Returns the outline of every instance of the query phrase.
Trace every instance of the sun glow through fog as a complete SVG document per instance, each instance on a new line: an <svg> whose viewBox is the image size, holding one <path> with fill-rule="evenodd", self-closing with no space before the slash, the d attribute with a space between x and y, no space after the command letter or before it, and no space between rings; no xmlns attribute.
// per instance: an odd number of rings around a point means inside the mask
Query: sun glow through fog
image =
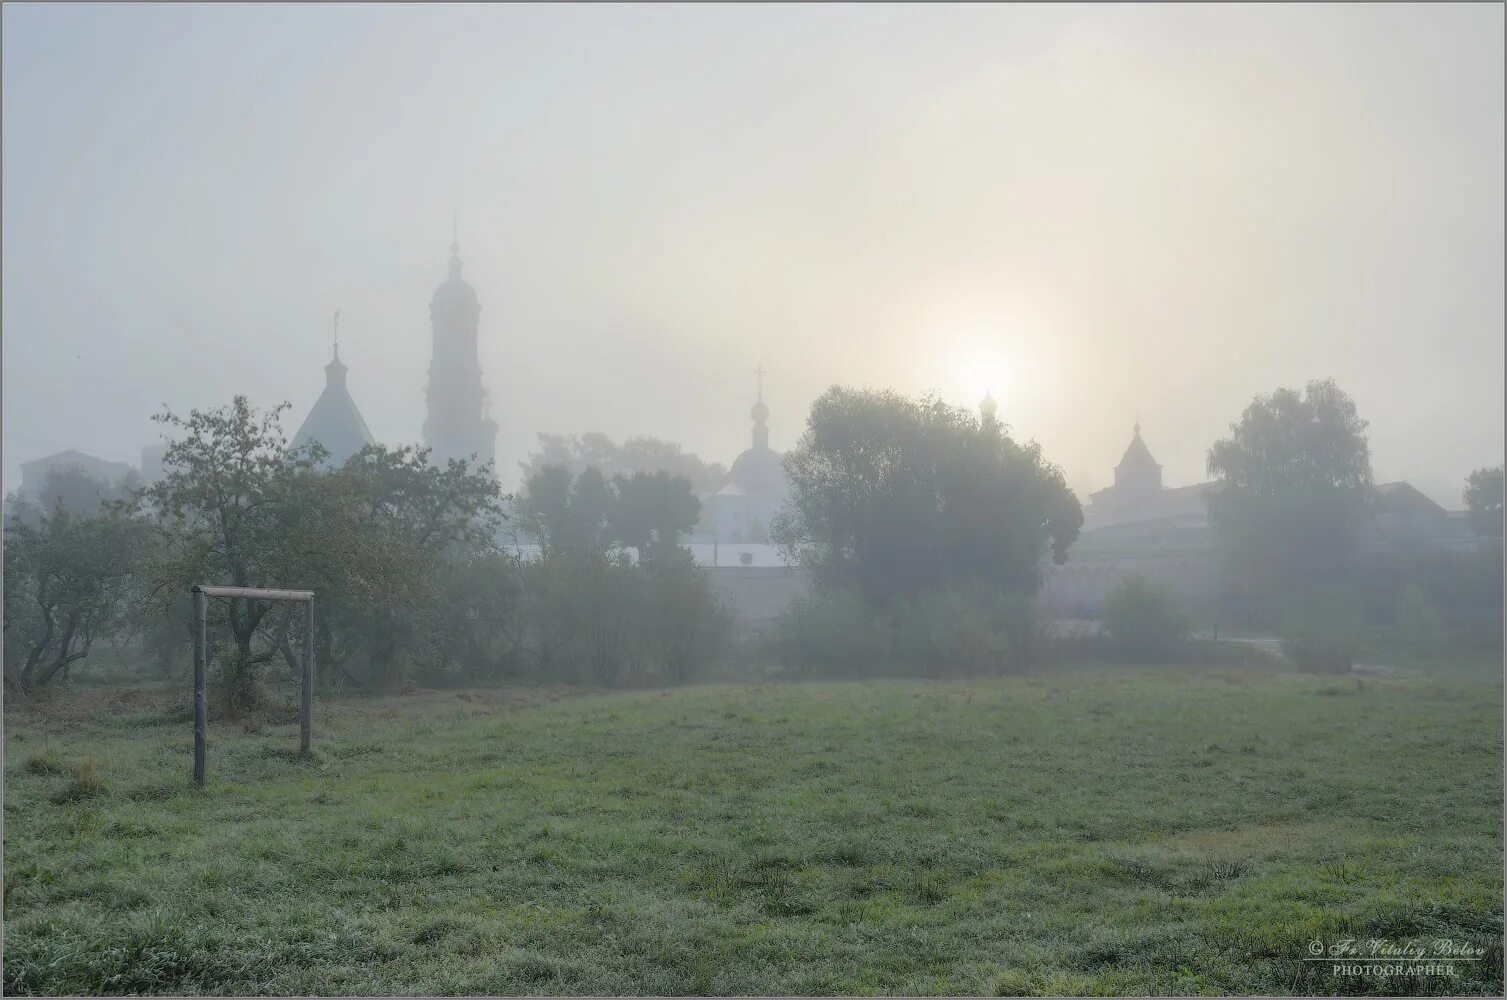
<svg viewBox="0 0 1507 1000"><path fill-rule="evenodd" d="M974 408L987 394L998 400L1009 395L1017 380L1020 360L1009 350L1003 331L984 328L960 331L943 353L941 361L941 392L948 402Z"/></svg>

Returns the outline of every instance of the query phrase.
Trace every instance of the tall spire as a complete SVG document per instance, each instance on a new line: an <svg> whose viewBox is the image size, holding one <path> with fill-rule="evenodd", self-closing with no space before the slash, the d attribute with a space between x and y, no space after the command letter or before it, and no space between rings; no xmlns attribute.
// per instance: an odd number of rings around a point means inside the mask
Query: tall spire
<svg viewBox="0 0 1507 1000"><path fill-rule="evenodd" d="M766 373L761 365L754 370L757 380L757 394L756 401L751 410L750 414L754 422L753 435L753 443L756 448L768 448L768 430L766 422L769 414L769 410L762 397L762 379Z"/></svg>
<svg viewBox="0 0 1507 1000"><path fill-rule="evenodd" d="M331 362L325 366L328 385L344 385L347 368L340 360L338 352L338 330L340 310L336 308L333 319L333 356Z"/></svg>
<svg viewBox="0 0 1507 1000"><path fill-rule="evenodd" d="M451 256L449 263L449 273L452 278L458 278L461 273L461 261L459 255L458 232L458 213L453 210L452 217L452 242L450 246Z"/></svg>

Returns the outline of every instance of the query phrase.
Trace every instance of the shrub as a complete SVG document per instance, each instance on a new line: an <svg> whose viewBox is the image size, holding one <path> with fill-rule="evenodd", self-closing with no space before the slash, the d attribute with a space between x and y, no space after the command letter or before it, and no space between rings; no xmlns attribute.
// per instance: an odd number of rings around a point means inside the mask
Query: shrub
<svg viewBox="0 0 1507 1000"><path fill-rule="evenodd" d="M835 587L822 590L792 605L781 621L780 638L786 662L797 666L804 672L864 677L873 675L936 676L949 673L986 674L1019 670L1039 657L1046 643L1029 596L1003 593L989 586L974 584L924 594L896 602L888 612L873 610L851 588Z"/></svg>
<svg viewBox="0 0 1507 1000"><path fill-rule="evenodd" d="M731 618L718 602L705 578L682 550L660 552L655 559L635 565L602 553L561 551L523 569L523 650L534 659L538 674L552 680L619 685L687 682L725 650Z"/></svg>
<svg viewBox="0 0 1507 1000"><path fill-rule="evenodd" d="M695 566L688 554L678 551L669 558L660 558L642 572L649 592L644 626L653 661L663 682L674 684L685 683L702 672L725 651L730 636L731 616L711 590L704 573Z"/></svg>
<svg viewBox="0 0 1507 1000"><path fill-rule="evenodd" d="M1438 654L1447 642L1446 628L1436 606L1425 591L1417 583L1408 583L1398 594L1394 616L1393 628L1395 640L1401 648L1415 655Z"/></svg>
<svg viewBox="0 0 1507 1000"><path fill-rule="evenodd" d="M1018 669L1031 661L1038 648L1036 620L1029 601L984 586L974 585L925 594L914 600L898 604L891 617L894 624L894 653L902 662L898 665L903 672L930 675L945 672L959 672L969 674L1000 673Z"/></svg>
<svg viewBox="0 0 1507 1000"><path fill-rule="evenodd" d="M882 672L890 661L894 643L893 628L888 621L870 611L856 592L842 587L814 593L793 603L780 620L779 633L786 660L806 673L831 673L862 677Z"/></svg>
<svg viewBox="0 0 1507 1000"><path fill-rule="evenodd" d="M528 567L525 581L526 649L536 658L541 673L552 681L622 684L638 671L643 652L640 629L645 593L633 585L632 568L597 553L561 552Z"/></svg>
<svg viewBox="0 0 1507 1000"><path fill-rule="evenodd" d="M1103 612L1103 624L1117 650L1125 655L1138 658L1151 658L1176 654L1183 648L1189 627L1186 616L1169 591L1162 585L1139 574L1132 574L1115 585L1106 597Z"/></svg>
<svg viewBox="0 0 1507 1000"><path fill-rule="evenodd" d="M1362 633L1353 610L1337 601L1316 600L1285 629L1281 647L1284 656L1306 671L1316 673L1345 673L1353 666L1362 646Z"/></svg>
<svg viewBox="0 0 1507 1000"><path fill-rule="evenodd" d="M1441 631L1432 652L1447 648L1455 652L1500 653L1502 640L1503 578L1502 548L1499 542L1489 542L1471 551L1380 550L1369 554L1360 574L1357 596L1366 619L1386 628L1392 638L1406 646L1434 641L1432 618L1437 617Z"/></svg>

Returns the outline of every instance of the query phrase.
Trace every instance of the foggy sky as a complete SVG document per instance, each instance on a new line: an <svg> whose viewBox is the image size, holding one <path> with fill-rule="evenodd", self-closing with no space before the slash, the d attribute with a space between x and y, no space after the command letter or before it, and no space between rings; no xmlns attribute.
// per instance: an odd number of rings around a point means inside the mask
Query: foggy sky
<svg viewBox="0 0 1507 1000"><path fill-rule="evenodd" d="M4 475L14 489L20 463L69 446L134 463L160 430L148 419L165 401L181 412L248 394L257 405L290 400L289 437L322 389L336 307L351 390L376 438L392 445L420 438L432 290L444 277L454 209L466 271L481 300L482 357L507 485L539 431L658 435L725 464L748 445L754 366L764 364L773 447L793 445L812 399L831 383L888 387L974 406L987 387L1017 435L1038 440L1080 493L1107 485L1137 417L1170 486L1203 480L1204 453L1256 393L1333 375L1368 417L1377 481L1406 477L1452 508L1470 469L1501 462L1503 447L1503 11L1501 7L967 8L6 7L4 11L3 194Z"/></svg>

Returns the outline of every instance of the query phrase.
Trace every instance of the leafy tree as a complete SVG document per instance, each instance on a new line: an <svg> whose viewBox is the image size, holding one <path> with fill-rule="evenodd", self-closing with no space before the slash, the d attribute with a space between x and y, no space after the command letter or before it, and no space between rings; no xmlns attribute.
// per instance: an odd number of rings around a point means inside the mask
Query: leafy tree
<svg viewBox="0 0 1507 1000"><path fill-rule="evenodd" d="M442 575L448 566L489 557L495 552L495 537L504 513L499 485L485 472L453 458L442 468L431 463L429 449L406 446L393 449L371 444L352 456L334 478L335 488L355 502L331 505L344 511L335 526L321 525L327 548L320 560L331 569L326 580L331 604L368 642L373 680L389 689L403 683L403 659L433 659L454 617L444 598Z"/></svg>
<svg viewBox="0 0 1507 1000"><path fill-rule="evenodd" d="M517 521L521 529L535 541L546 556L567 546L568 534L567 521L574 477L567 465L551 463L538 468L527 476L523 489L515 502Z"/></svg>
<svg viewBox="0 0 1507 1000"><path fill-rule="evenodd" d="M694 494L688 479L662 471L619 474L614 481L616 496L611 525L613 537L620 544L636 548L642 559L677 550L680 536L692 530L700 514L701 504Z"/></svg>
<svg viewBox="0 0 1507 1000"><path fill-rule="evenodd" d="M616 511L617 496L611 484L601 470L593 466L583 470L578 474L572 487L567 523L567 543L577 551L603 552L612 545L611 525Z"/></svg>
<svg viewBox="0 0 1507 1000"><path fill-rule="evenodd" d="M696 494L712 493L727 482L727 469L720 464L705 462L694 454L685 452L679 444L647 436L632 437L619 444L605 434L593 432L578 436L539 434L540 448L520 464L525 483L549 464L563 466L574 476L588 468L597 468L607 479L635 473L661 471L687 479Z"/></svg>
<svg viewBox="0 0 1507 1000"><path fill-rule="evenodd" d="M226 407L181 418L168 412L158 418L182 433L166 450L163 479L142 492L141 503L157 514L175 542L155 574L159 598L165 603L197 581L251 587L315 589L317 663L351 676L342 665L356 649L366 652L372 679L388 688L402 683L404 662L433 662L446 621L440 576L447 564L488 554L502 514L499 488L491 477L459 460L435 467L426 449L367 446L334 472L323 471L323 448L288 450L278 421L285 404L259 415L242 396ZM254 707L260 696L257 677L263 664L280 656L296 671L303 627L296 608L251 600L213 603L214 633L229 632L234 649L219 663L229 682L229 703L234 712Z"/></svg>
<svg viewBox="0 0 1507 1000"><path fill-rule="evenodd" d="M660 549L649 563L639 568L640 577L645 581L648 591L643 623L652 658L661 673L660 679L671 684L685 684L721 651L727 640L732 617L709 587L704 572L697 567L686 550L671 545Z"/></svg>
<svg viewBox="0 0 1507 1000"><path fill-rule="evenodd" d="M1483 537L1499 538L1503 536L1503 510L1504 482L1503 467L1477 469L1469 475L1463 498L1469 510L1469 518L1472 528Z"/></svg>
<svg viewBox="0 0 1507 1000"><path fill-rule="evenodd" d="M1040 584L1042 560L1049 554L1061 563L1082 524L1082 510L1058 468L1045 461L1037 444L1017 444L997 422L980 423L972 411L949 406L936 399L910 400L894 393L832 387L813 404L806 432L784 462L791 486L790 506L775 522L775 539L816 570L822 584L855 586L870 606L885 608L896 598L977 582L1005 592L1034 592Z"/></svg>
<svg viewBox="0 0 1507 1000"><path fill-rule="evenodd" d="M547 464L533 471L516 503L519 525L540 543L540 559L522 567L523 639L515 648L534 661L540 673L548 678L614 684L657 679L682 683L714 655L727 633L728 618L677 538L695 524L700 505L686 479L662 471L619 474L610 482L591 465L574 475L564 464ZM633 565L619 547L636 547L641 558Z"/></svg>
<svg viewBox="0 0 1507 1000"><path fill-rule="evenodd" d="M516 559L499 552L477 553L466 559L448 561L441 573L440 585L444 611L435 634L434 665L440 671L457 673L471 677L493 676L515 658L523 643L523 620L521 615L522 573Z"/></svg>
<svg viewBox="0 0 1507 1000"><path fill-rule="evenodd" d="M574 476L565 465L546 465L531 474L515 504L519 525L526 534L537 542L546 557L562 551L601 553L611 546L610 524L614 514L616 497L611 486L599 470L591 466Z"/></svg>
<svg viewBox="0 0 1507 1000"><path fill-rule="evenodd" d="M311 500L311 488L324 452L318 445L299 453L289 453L279 422L286 403L259 415L244 396L236 396L230 405L207 411L194 410L185 418L166 410L153 418L181 434L166 447L163 478L141 492L137 502L153 510L173 541L169 556L156 567L156 594L165 601L198 582L245 587L289 588L309 585L301 573L308 565L290 541L291 536L318 537L320 526L308 524L322 512ZM249 709L259 700L259 667L277 654L275 645L257 640L276 604L265 601L214 601L213 621L230 633L234 648L222 667L229 683L228 700L233 712Z"/></svg>
<svg viewBox="0 0 1507 1000"><path fill-rule="evenodd" d="M149 541L149 526L113 503L90 514L74 513L60 501L33 522L28 518L16 518L7 528L4 581L5 601L5 678L7 687L23 692L43 687L60 675L66 678L72 664L87 657L96 639L123 625L138 563Z"/></svg>
<svg viewBox="0 0 1507 1000"><path fill-rule="evenodd" d="M654 558L657 551L677 549L680 536L693 528L701 508L686 479L660 471L619 474L610 483L596 467L588 467L573 477L565 465L545 465L531 475L516 503L519 526L539 544L546 558L563 551L602 554L617 546L635 547L643 558Z"/></svg>
<svg viewBox="0 0 1507 1000"><path fill-rule="evenodd" d="M1373 492L1366 427L1351 399L1330 380L1309 382L1303 393L1284 388L1253 400L1227 438L1215 442L1208 451L1207 468L1217 483L1206 495L1212 522L1232 576L1243 580L1266 614L1288 615L1319 592L1332 592L1350 583Z"/></svg>

